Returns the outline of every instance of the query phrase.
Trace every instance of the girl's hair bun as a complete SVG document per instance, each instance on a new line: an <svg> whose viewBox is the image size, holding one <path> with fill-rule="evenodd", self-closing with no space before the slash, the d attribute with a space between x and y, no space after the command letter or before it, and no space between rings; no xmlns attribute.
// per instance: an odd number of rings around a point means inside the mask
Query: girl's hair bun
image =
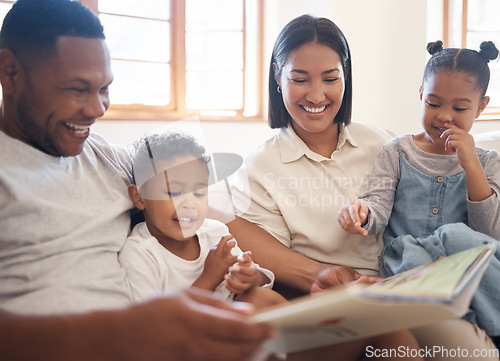
<svg viewBox="0 0 500 361"><path fill-rule="evenodd" d="M479 54L486 62L487 64L490 60L494 60L498 57L499 51L493 42L489 41L485 41L480 44L480 49Z"/></svg>
<svg viewBox="0 0 500 361"><path fill-rule="evenodd" d="M435 42L431 42L427 44L427 51L432 55L433 55L443 50L443 42L439 40Z"/></svg>

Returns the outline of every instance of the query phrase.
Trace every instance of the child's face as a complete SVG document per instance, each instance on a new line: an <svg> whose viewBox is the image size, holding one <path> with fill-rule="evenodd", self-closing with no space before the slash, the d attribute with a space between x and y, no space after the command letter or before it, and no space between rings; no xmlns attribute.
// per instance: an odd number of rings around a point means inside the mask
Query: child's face
<svg viewBox="0 0 500 361"><path fill-rule="evenodd" d="M203 161L191 155L175 157L165 162L158 162L157 167L166 170L150 180L141 188L140 205L134 203L137 207L143 209L146 221L151 234L161 241L184 240L193 236L205 220L208 209L208 169Z"/></svg>
<svg viewBox="0 0 500 361"><path fill-rule="evenodd" d="M462 72L441 71L426 79L420 91L420 98L422 101L422 123L429 140L436 145L444 146L445 139L440 138L441 134L446 130L444 123L450 123L455 126L469 132L475 120L485 108L490 98L486 97L482 98L480 89L476 86L476 78L466 73Z"/></svg>

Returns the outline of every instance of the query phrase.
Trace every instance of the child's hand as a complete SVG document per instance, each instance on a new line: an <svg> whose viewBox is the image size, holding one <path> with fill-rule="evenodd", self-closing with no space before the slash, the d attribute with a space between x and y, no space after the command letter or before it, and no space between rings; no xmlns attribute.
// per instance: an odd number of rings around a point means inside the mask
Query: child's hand
<svg viewBox="0 0 500 361"><path fill-rule="evenodd" d="M445 140L445 151L451 151L457 154L458 159L463 169L467 171L468 167L476 165L478 161L478 158L476 153L475 144L473 136L464 130L450 123L445 123L444 126L448 129L441 134L441 138Z"/></svg>
<svg viewBox="0 0 500 361"><path fill-rule="evenodd" d="M343 229L352 233L359 234L366 236L368 235L368 231L366 229L362 228L366 223L368 215L368 207L365 201L358 199L343 206L338 215L338 221Z"/></svg>
<svg viewBox="0 0 500 361"><path fill-rule="evenodd" d="M445 126L447 130L440 135L445 141L445 150L449 150L455 152L461 166L464 170L466 175L466 180L469 200L475 202L479 202L491 196L493 192L476 152L474 139L469 133L451 124L446 123Z"/></svg>
<svg viewBox="0 0 500 361"><path fill-rule="evenodd" d="M237 257L237 263L233 264L229 269L229 272L224 276L226 286L230 292L237 294L241 293L251 288L260 284L261 276L256 264L252 260L250 256L251 252L245 252Z"/></svg>
<svg viewBox="0 0 500 361"><path fill-rule="evenodd" d="M219 243L210 250L206 259L205 262L203 271L199 278L193 283L193 286L206 289L213 291L222 281L229 268L237 261L237 257L231 254L231 250L237 244L232 235L227 235L222 237Z"/></svg>

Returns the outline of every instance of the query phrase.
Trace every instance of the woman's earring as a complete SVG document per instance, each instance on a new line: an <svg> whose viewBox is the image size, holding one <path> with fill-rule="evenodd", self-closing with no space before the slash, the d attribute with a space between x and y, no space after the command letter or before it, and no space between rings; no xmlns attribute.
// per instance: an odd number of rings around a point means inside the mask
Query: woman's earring
<svg viewBox="0 0 500 361"><path fill-rule="evenodd" d="M281 91L280 86L277 86L277 92L281 94Z"/></svg>

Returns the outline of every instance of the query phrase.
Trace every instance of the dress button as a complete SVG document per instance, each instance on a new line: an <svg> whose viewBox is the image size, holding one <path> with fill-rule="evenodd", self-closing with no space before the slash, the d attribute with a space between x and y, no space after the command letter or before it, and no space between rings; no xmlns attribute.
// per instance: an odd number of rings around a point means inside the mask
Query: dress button
<svg viewBox="0 0 500 361"><path fill-rule="evenodd" d="M441 176L437 178L437 180L440 184L441 183L444 181L443 176L442 178Z"/></svg>
<svg viewBox="0 0 500 361"><path fill-rule="evenodd" d="M439 212L438 208L433 208L432 211L433 214L437 214Z"/></svg>

